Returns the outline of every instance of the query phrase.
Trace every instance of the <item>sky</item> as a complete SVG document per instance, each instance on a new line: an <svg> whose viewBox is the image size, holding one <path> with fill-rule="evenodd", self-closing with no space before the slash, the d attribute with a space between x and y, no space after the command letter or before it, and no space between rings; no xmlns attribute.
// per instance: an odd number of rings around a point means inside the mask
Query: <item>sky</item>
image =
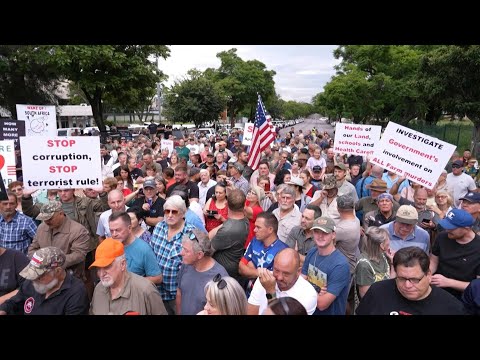
<svg viewBox="0 0 480 360"><path fill-rule="evenodd" d="M262 62L266 65L267 70L273 70L277 73L274 77L276 91L284 101L291 100L310 103L313 97L323 90L323 86L328 82L335 73L334 66L340 62L333 57L333 50L338 46L334 45L170 45L170 56L165 60L161 59L159 66L162 71L169 76L166 86L172 86L175 80L182 80L190 69L195 68L203 72L206 68L219 68L220 60L216 57L217 53L231 49L236 47L238 56L244 61L256 59Z"/></svg>

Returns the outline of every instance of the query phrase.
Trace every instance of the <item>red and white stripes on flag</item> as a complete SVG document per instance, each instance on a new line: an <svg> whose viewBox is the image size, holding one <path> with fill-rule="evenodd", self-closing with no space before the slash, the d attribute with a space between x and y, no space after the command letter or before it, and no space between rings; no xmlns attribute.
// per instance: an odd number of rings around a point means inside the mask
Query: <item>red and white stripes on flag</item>
<svg viewBox="0 0 480 360"><path fill-rule="evenodd" d="M261 157L261 152L271 144L275 139L275 134L273 126L269 120L270 116L266 112L266 111L259 94L258 100L255 120L252 141L249 154L249 160L247 165L254 170L256 170L260 161Z"/></svg>

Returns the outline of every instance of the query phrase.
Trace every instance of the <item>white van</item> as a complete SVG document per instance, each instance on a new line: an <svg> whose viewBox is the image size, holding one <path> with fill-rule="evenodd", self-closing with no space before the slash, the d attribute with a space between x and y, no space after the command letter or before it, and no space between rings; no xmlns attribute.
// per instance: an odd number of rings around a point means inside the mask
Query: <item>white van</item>
<svg viewBox="0 0 480 360"><path fill-rule="evenodd" d="M65 128L57 129L57 136L79 136L83 133L81 131L82 129L78 127L73 127L75 128Z"/></svg>

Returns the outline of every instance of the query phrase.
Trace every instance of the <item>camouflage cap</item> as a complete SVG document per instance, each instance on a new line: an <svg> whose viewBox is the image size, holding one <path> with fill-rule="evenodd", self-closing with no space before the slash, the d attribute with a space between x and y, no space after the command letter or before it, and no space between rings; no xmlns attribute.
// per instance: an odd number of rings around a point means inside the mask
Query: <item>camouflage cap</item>
<svg viewBox="0 0 480 360"><path fill-rule="evenodd" d="M58 201L54 200L50 201L42 206L39 215L35 218L38 220L44 221L52 218L55 212L62 210L62 203Z"/></svg>
<svg viewBox="0 0 480 360"><path fill-rule="evenodd" d="M326 217L320 217L314 220L313 224L311 228L312 230L317 229L318 229L326 233L331 233L335 231L335 223L331 218L324 216Z"/></svg>
<svg viewBox="0 0 480 360"><path fill-rule="evenodd" d="M325 176L323 182L322 182L324 191L325 190L327 190L331 189L336 188L336 179L334 175L332 174L328 174L326 175Z"/></svg>
<svg viewBox="0 0 480 360"><path fill-rule="evenodd" d="M66 260L66 256L64 252L59 248L50 246L50 247L41 248L34 253L30 262L19 274L24 278L28 280L36 280L45 273L54 268L63 266Z"/></svg>

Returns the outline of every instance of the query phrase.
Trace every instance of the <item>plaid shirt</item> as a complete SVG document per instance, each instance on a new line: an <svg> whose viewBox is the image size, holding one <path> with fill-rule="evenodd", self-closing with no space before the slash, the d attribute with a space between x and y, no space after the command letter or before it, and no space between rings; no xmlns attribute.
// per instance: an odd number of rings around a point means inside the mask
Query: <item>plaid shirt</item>
<svg viewBox="0 0 480 360"><path fill-rule="evenodd" d="M180 254L182 247L182 238L184 234L191 233L195 227L192 224L185 222L183 229L178 233L169 241L168 238L168 227L167 222L163 221L158 223L154 229L153 234L151 238L150 243L154 252L163 275L163 282L158 286L161 296L164 301L175 300L178 285L177 280L177 275L182 263L182 258Z"/></svg>
<svg viewBox="0 0 480 360"><path fill-rule="evenodd" d="M20 251L27 255L29 245L31 244L37 230L37 226L31 218L17 211L12 220L8 223L0 214L0 246L6 248L15 249Z"/></svg>

